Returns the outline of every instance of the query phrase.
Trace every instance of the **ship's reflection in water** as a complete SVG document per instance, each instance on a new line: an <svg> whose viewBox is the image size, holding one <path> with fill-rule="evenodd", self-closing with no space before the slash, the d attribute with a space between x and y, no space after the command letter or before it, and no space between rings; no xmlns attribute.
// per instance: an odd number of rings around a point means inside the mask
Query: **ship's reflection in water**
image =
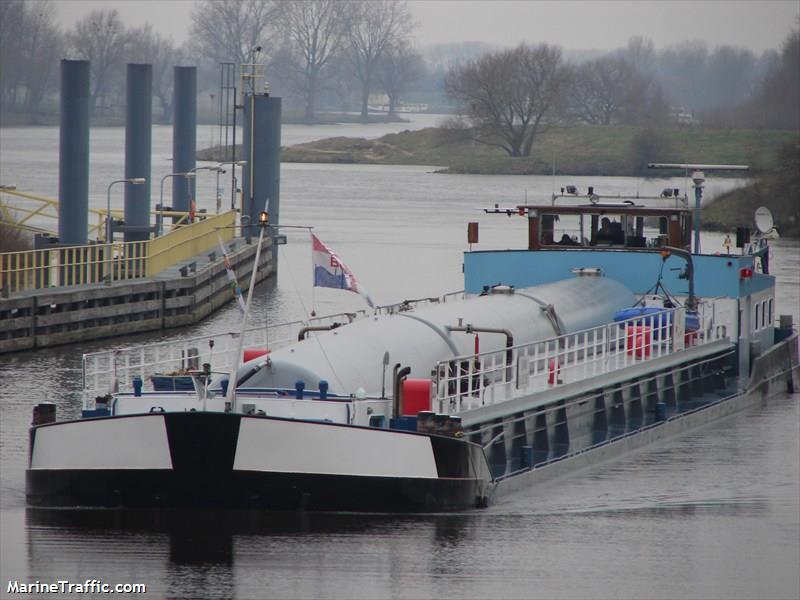
<svg viewBox="0 0 800 600"><path fill-rule="evenodd" d="M652 568L659 547L674 548L676 531L688 532L681 545L695 551L704 543L688 533L694 526L706 527L712 522L760 523L776 508L757 496L682 502L653 498L653 504L586 502L572 506L559 504L568 497L552 489L534 511L529 498L490 509L456 514L396 515L375 514L267 513L255 510L64 510L26 509L29 577L51 580L54 576L80 582L95 576L109 583L127 582L144 583L156 597L349 597L479 597L501 589L504 597L522 597L543 584L547 595L567 588L578 597L591 593L592 586L613 587L614 574L587 573L556 587L554 573L564 575L597 550L607 554L598 564L623 560L637 561L638 550L632 539L641 539L643 528L653 533L653 546L639 557L645 570ZM657 572L649 574L633 571L627 585L644 596ZM695 584L708 578L688 557L675 556ZM568 494L590 485L594 477L566 483Z"/></svg>
<svg viewBox="0 0 800 600"><path fill-rule="evenodd" d="M52 575L81 582L90 577L113 574L114 582L144 582L153 593L174 596L191 589L191 596L228 597L251 597L259 589L269 589L278 596L304 593L292 590L291 579L308 579L312 568L316 580L320 570L334 569L340 576L348 572L377 575L403 580L403 573L419 566L408 563L423 560L412 555L422 552L433 557L433 571L450 569L440 558L461 543L474 520L483 518L481 514L439 515L410 515L314 513L294 512L270 513L254 510L134 510L25 509L30 577L50 580ZM341 589L328 588L324 595L357 597L371 585L363 586L345 576L350 583ZM279 573L283 581L277 584L271 577ZM408 545L410 533L416 542Z"/></svg>

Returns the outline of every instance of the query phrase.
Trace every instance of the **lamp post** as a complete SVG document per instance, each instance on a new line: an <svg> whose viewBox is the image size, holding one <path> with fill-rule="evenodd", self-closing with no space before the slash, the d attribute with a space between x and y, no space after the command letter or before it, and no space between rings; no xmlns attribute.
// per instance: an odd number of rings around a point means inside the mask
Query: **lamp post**
<svg viewBox="0 0 800 600"><path fill-rule="evenodd" d="M189 180L195 177L196 173L192 171L189 172L173 173L168 174L161 178L160 187L159 221L159 236L163 234L163 214L164 210L163 199L164 181L168 178L179 176L183 177Z"/></svg>
<svg viewBox="0 0 800 600"><path fill-rule="evenodd" d="M146 178L127 178L112 181L108 186L107 191L107 205L106 228L106 242L108 246L106 262L107 266L106 283L110 286L112 277L111 270L111 245L113 242L113 221L111 215L111 189L115 184L122 183L129 183L135 185L146 184Z"/></svg>
<svg viewBox="0 0 800 600"><path fill-rule="evenodd" d="M112 221L110 209L111 203L111 189L115 184L122 183L129 183L134 185L138 185L146 183L146 178L127 178L113 181L110 183L107 189L107 205L106 228L106 242L109 243L112 241L113 232L112 227Z"/></svg>
<svg viewBox="0 0 800 600"><path fill-rule="evenodd" d="M692 179L694 184L695 198L694 223L694 254L701 254L700 228L701 226L701 205L703 186L705 179L703 171L697 170L692 173Z"/></svg>
<svg viewBox="0 0 800 600"><path fill-rule="evenodd" d="M217 176L217 192L216 196L217 202L217 213L219 212L220 204L220 198L218 190L219 188L219 175L227 173L221 164L211 166L205 166L195 167L190 171L194 173L200 170L207 170L212 172L216 172ZM195 191L195 197L196 195L196 189Z"/></svg>

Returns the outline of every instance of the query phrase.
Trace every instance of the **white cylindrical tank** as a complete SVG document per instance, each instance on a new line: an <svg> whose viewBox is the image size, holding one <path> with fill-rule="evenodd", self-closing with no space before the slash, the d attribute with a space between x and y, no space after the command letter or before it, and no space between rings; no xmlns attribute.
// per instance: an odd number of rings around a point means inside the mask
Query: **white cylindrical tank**
<svg viewBox="0 0 800 600"><path fill-rule="evenodd" d="M392 366L398 363L411 368L410 378L429 377L439 361L474 352L474 336L447 328L470 325L476 328L507 329L512 333L515 346L611 322L616 311L631 306L634 300L632 293L620 283L602 276L576 278L518 290L496 290L486 295L393 315L384 315L367 318L334 330L311 334L308 339L272 352L269 363L244 383L243 388L294 388L296 382L302 380L307 390L316 390L320 380L328 381L330 393L349 395L362 388L370 395L379 395L385 385L387 396L391 395ZM480 332L480 352L500 350L506 346L506 335ZM388 351L390 365L384 371L383 358ZM250 370L245 365L240 374Z"/></svg>

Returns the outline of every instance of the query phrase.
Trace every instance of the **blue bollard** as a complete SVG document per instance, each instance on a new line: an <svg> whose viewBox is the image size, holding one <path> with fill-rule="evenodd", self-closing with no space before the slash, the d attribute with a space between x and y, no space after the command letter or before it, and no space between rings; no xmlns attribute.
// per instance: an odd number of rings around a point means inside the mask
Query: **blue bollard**
<svg viewBox="0 0 800 600"><path fill-rule="evenodd" d="M140 376L135 376L132 382L134 390L134 396L139 397L142 395L143 382Z"/></svg>
<svg viewBox="0 0 800 600"><path fill-rule="evenodd" d="M298 380L295 384L296 395L296 399L301 400L303 399L303 394L305 386L305 385L304 381L300 380Z"/></svg>
<svg viewBox="0 0 800 600"><path fill-rule="evenodd" d="M319 396L320 400L326 400L327 398L329 386L328 382L325 380L320 380L318 386L319 392Z"/></svg>

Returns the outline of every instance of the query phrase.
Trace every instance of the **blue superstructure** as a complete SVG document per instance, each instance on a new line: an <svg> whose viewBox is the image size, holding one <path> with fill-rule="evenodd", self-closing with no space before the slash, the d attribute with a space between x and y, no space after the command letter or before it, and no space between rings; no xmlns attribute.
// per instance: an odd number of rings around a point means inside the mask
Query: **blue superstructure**
<svg viewBox="0 0 800 600"><path fill-rule="evenodd" d="M661 266L662 258L659 252L610 249L541 249L535 250L473 251L464 253L464 272L465 292L472 294L480 293L485 286L504 285L527 287L557 281L569 277L573 268L600 267L605 275L619 281L632 292L638 294L645 293L653 284ZM695 293L700 296L710 297L723 296L738 298L774 287L775 277L755 271L754 256L693 255L695 270L703 275L695 279ZM672 292L679 295L688 293L688 281L679 278L679 271L669 270L683 266L683 262L671 256L666 263L663 275L664 285ZM751 278L742 279L740 272L745 268L753 270Z"/></svg>

